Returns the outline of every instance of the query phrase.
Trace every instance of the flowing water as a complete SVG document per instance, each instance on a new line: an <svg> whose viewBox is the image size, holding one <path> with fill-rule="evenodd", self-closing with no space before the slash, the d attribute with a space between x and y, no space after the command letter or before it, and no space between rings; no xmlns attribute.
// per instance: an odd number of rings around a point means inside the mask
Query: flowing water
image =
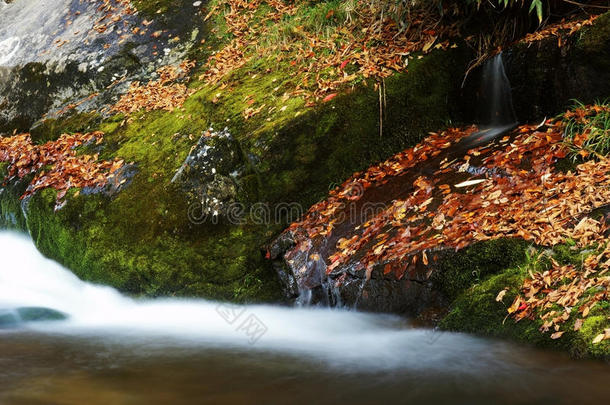
<svg viewBox="0 0 610 405"><path fill-rule="evenodd" d="M277 268L287 296L297 296L297 302L303 304L344 305L364 310L392 312L418 312L422 307L444 305L439 303L437 294L429 289L432 284L427 282L430 275L428 267L420 263L419 267L413 266L408 276L398 280L389 278L380 271L373 270L370 280L366 274L365 265L360 260L372 252L374 243L365 243L349 254L352 259L337 268L328 277L326 264L331 262L331 256L337 253L339 240L360 239L369 228L365 225L376 215L399 200L408 199L417 189L415 185L420 177L432 179L438 184L458 184L476 177L485 177L488 170L481 166L486 153L506 147L498 141L504 134L510 138L516 136L512 131L518 124L513 107L511 85L505 72L502 52L482 65L478 130L463 138L448 148L440 149L438 154L420 162L415 166L391 176L387 175L370 187L364 188L352 183L352 192L357 198L343 201L338 205L333 217L326 219L333 222L332 231L328 234L319 234L306 242L302 240L298 243L286 243L284 234L277 239L272 250L282 251ZM472 148L484 146L487 152L470 156L468 168L463 170L456 168L440 171L441 164L463 158ZM442 189L435 188L431 191L432 205L439 204L446 197ZM386 235L394 236L398 228L387 222L382 229ZM416 257L420 252L410 252ZM309 246L306 250L301 246Z"/></svg>
<svg viewBox="0 0 610 405"><path fill-rule="evenodd" d="M53 308L69 315L67 320L28 323L0 331L0 404L237 404L254 403L269 404L342 403L369 404L395 400L399 403L448 403L567 404L582 400L599 403L607 398L610 367L605 363L573 361L562 355L520 347L509 343L413 327L407 320L398 317L325 309L309 309L272 306L230 306L202 300L137 300L123 296L112 289L83 282L57 264L42 257L27 238L11 233L0 233L0 307L6 309L31 306ZM256 319L257 328L248 327L247 319Z"/></svg>
<svg viewBox="0 0 610 405"><path fill-rule="evenodd" d="M483 126L490 127L500 127L510 125L515 125L517 121L512 101L511 86L505 71L502 52L490 59L483 67L480 100L480 121Z"/></svg>
<svg viewBox="0 0 610 405"><path fill-rule="evenodd" d="M478 120L481 131L465 142L470 147L489 142L517 126L518 122L513 106L511 85L505 71L503 59L503 54L499 53L484 64L482 68L481 87L479 94L479 103Z"/></svg>

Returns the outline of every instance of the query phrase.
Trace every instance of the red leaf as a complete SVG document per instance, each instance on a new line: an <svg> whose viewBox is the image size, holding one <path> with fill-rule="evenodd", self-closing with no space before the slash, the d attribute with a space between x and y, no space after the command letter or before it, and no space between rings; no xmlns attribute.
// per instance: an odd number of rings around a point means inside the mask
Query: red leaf
<svg viewBox="0 0 610 405"><path fill-rule="evenodd" d="M328 95L323 99L323 102L328 102L335 98L337 95L337 93L333 93Z"/></svg>

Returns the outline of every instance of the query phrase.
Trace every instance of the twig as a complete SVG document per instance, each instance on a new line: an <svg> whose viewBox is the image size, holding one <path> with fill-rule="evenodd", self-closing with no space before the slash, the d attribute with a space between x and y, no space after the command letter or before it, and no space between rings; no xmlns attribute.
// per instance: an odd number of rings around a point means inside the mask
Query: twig
<svg viewBox="0 0 610 405"><path fill-rule="evenodd" d="M383 108L382 85L383 82L379 82L379 122L380 138L382 137L383 133Z"/></svg>
<svg viewBox="0 0 610 405"><path fill-rule="evenodd" d="M585 4L572 0L562 0L565 2L571 4L576 5L580 7L586 8L587 7L605 9L610 9L610 6L595 5Z"/></svg>

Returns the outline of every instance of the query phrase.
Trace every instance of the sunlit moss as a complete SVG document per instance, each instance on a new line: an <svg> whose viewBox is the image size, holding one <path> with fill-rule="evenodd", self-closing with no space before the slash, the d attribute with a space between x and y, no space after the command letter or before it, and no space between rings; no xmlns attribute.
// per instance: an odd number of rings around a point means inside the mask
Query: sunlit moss
<svg viewBox="0 0 610 405"><path fill-rule="evenodd" d="M55 140L64 133L87 132L97 127L102 118L96 113L72 113L56 119L47 119L42 121L29 130L33 141L40 144Z"/></svg>
<svg viewBox="0 0 610 405"><path fill-rule="evenodd" d="M468 50L434 51L421 60L412 59L409 72L386 79L387 107L384 112L384 132L379 132L379 95L372 80L363 82L329 102L307 109L303 97L286 96L299 84L289 69L279 67L274 57L255 58L213 87L198 79L205 66L193 73L189 86L194 92L181 108L171 111L140 112L130 116L101 117L95 114L75 114L62 119L45 121L38 127L35 137L40 142L55 138L63 132L100 130L105 133L103 144L91 146L101 159L121 158L135 166L137 172L126 189L113 196L68 193L66 205L55 213L55 191L47 190L32 197L27 204L27 226L38 248L46 255L60 262L84 279L111 285L133 294L197 296L238 301L269 301L279 299L280 293L275 274L261 253L262 246L273 239L287 224L282 221L266 225L192 224L188 218L188 200L179 186L171 183L172 178L204 130L228 127L247 166L239 179L239 199L247 205L257 201L301 203L304 209L328 193L329 186L342 181L353 173L418 142L430 131L442 129L457 117L458 83L470 58ZM168 1L136 2L140 14L156 20L176 2ZM20 212L19 192L15 192L4 204L3 212ZM312 5L317 16L312 22L333 23L321 19L334 4ZM265 104L259 113L246 119L244 112L247 108L257 109ZM199 47L207 49L212 39ZM222 23L217 34L222 36Z"/></svg>

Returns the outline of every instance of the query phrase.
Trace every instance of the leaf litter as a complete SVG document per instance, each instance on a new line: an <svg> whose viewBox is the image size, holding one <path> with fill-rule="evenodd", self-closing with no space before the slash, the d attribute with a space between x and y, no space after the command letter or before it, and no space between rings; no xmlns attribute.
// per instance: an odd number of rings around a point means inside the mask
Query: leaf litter
<svg viewBox="0 0 610 405"><path fill-rule="evenodd" d="M552 259L552 268L544 272L532 273L524 282L520 293L506 311L517 321L539 317L544 321L541 332L551 332L551 339L560 339L565 331L560 327L573 317L579 317L573 328L579 329L593 307L608 298L610 259L606 222L588 217L593 211L610 203L610 158L599 154L568 172L557 171L554 163L574 152L575 145L564 138L565 122L560 117L547 120L541 125L522 125L500 140L470 149L457 159L449 153L462 139L476 134L476 128L453 128L439 134L432 134L422 142L361 173L356 173L342 185L331 192L327 199L313 206L303 218L288 228L297 246L285 255L288 261L294 251L304 246L332 244L321 258L331 279L338 279L346 271L364 271L368 280L375 268L381 268L384 276L400 279L420 268L433 266L437 252L446 249L460 250L476 242L504 238L522 238L541 247L570 243L579 249L600 245L599 253L584 260L582 269L571 265L561 265ZM385 201L383 208L345 227L346 215L354 206L361 210L371 194L397 183L402 197ZM566 112L565 116L582 115L584 119L604 110L591 106ZM606 331L596 337L596 343L610 339L610 333ZM497 301L503 301L506 290L498 292ZM429 160L435 170L422 169ZM433 272L424 271L427 277Z"/></svg>

